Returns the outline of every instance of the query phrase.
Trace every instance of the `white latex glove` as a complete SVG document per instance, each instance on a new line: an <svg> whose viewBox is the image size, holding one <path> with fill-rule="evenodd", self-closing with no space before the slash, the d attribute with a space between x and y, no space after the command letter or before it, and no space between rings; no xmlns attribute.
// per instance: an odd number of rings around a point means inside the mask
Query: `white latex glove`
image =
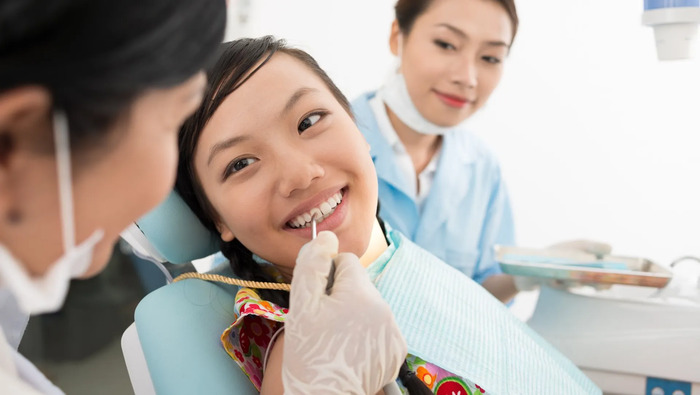
<svg viewBox="0 0 700 395"><path fill-rule="evenodd" d="M596 241L581 239L570 240L558 242L546 248L550 250L561 251L573 251L582 252L595 255L599 257L610 254L612 250L612 245L605 243ZM558 288L576 286L582 285L577 282L554 280L548 281L544 279L536 277L514 276L514 282L516 289L521 292L526 291L531 291L537 289L542 283L546 283L551 286ZM597 284L593 286L599 289L607 289L611 285L601 284Z"/></svg>
<svg viewBox="0 0 700 395"><path fill-rule="evenodd" d="M388 305L370 281L357 256L348 253L338 254L338 239L332 232L325 231L319 233L316 239L306 244L299 253L291 284L290 307L286 320L282 375L285 394L375 394L386 385L394 382L407 353L407 347ZM336 264L335 281L330 295L326 295L325 291L332 258Z"/></svg>

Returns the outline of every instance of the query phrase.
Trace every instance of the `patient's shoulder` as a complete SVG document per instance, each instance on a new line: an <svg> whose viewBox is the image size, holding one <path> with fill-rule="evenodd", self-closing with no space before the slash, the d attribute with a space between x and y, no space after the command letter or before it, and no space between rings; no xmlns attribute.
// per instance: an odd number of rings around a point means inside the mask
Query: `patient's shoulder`
<svg viewBox="0 0 700 395"><path fill-rule="evenodd" d="M256 389L260 390L263 383L263 372L267 358L278 343L277 336L281 331L288 309L276 305L264 300L252 289L242 288L236 296L235 305L236 320L223 332L221 338L222 344L229 355L239 366L249 378Z"/></svg>

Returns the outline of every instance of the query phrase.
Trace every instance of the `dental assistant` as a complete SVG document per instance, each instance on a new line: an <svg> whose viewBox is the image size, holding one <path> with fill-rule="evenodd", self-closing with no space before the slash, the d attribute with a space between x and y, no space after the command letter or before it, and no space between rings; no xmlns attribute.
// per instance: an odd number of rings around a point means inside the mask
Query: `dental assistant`
<svg viewBox="0 0 700 395"><path fill-rule="evenodd" d="M15 350L29 315L57 311L62 306L71 279L91 277L103 269L122 230L161 202L172 189L177 165L177 133L183 121L199 106L207 83L203 70L213 58L223 38L226 10L224 0L121 0L5 0L0 3L0 315L0 394L62 394L61 390L49 382L38 369ZM357 385L396 373L377 370L357 381ZM399 363L405 354L405 342L386 352ZM332 296L314 304L320 308L331 306ZM387 326L359 328L373 335ZM306 366L297 364L294 371L304 373ZM297 305L311 302L302 294ZM311 254L322 246L310 245ZM300 259L300 266L315 263ZM317 326L318 334L327 329Z"/></svg>
<svg viewBox="0 0 700 395"><path fill-rule="evenodd" d="M501 272L493 254L494 244L513 245L515 241L513 216L506 187L496 158L465 124L487 101L501 79L504 65L518 27L518 18L513 0L398 0L395 7L396 18L391 27L389 42L392 53L401 61L398 68L377 91L362 95L353 102L357 123L369 143L379 179L380 215L393 227L430 252L480 283L498 299L508 302L518 291L512 277Z"/></svg>

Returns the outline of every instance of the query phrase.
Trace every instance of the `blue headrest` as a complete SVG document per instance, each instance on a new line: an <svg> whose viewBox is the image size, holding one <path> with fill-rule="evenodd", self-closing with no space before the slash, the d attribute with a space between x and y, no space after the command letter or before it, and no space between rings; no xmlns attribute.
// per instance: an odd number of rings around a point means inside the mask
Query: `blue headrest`
<svg viewBox="0 0 700 395"><path fill-rule="evenodd" d="M169 262L174 263L185 263L197 259L203 258L219 251L219 235L207 230L177 192L172 191L165 201L136 222L137 227L159 254Z"/></svg>

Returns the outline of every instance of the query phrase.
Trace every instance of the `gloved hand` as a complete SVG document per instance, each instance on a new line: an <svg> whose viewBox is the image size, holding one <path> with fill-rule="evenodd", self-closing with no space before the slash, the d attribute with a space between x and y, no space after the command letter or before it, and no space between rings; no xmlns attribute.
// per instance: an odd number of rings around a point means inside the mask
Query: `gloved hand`
<svg viewBox="0 0 700 395"><path fill-rule="evenodd" d="M547 247L547 249L557 251L573 251L586 253L595 255L597 257L601 257L610 254L612 250L612 246L606 243L596 241L581 239L570 240L559 242ZM526 291L531 291L537 289L542 283L546 283L551 286L559 288L564 287L580 286L581 284L577 282L554 280L546 280L542 278L535 277L515 276L513 278L516 289L521 292ZM607 289L611 285L603 284L592 285L598 289Z"/></svg>
<svg viewBox="0 0 700 395"><path fill-rule="evenodd" d="M368 276L355 255L346 253L336 255L338 250L338 239L332 232L325 231L319 233L316 239L306 244L299 253L291 284L290 307L286 320L282 375L285 394L375 394L387 384L394 381L407 352L407 347L388 305L370 281ZM335 282L329 296L325 292L332 259L336 262Z"/></svg>

